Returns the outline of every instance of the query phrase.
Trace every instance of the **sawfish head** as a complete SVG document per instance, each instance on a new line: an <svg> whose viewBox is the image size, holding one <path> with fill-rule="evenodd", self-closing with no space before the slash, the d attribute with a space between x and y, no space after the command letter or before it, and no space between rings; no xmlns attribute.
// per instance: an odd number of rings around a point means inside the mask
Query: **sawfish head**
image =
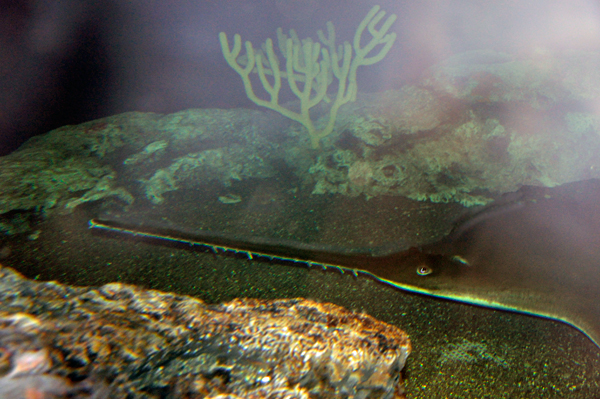
<svg viewBox="0 0 600 399"><path fill-rule="evenodd" d="M375 265L368 267L369 271L394 286L415 292L430 294L436 293L440 294L454 292L458 283L464 282L471 273L470 264L459 256L451 256L439 254L430 254L416 248L412 248L404 253L390 256L385 262L381 262L382 266Z"/></svg>
<svg viewBox="0 0 600 399"><path fill-rule="evenodd" d="M405 290L467 303L550 318L568 323L582 331L598 345L600 340L600 206L595 199L600 193L600 189L594 185L593 193L578 191L568 197L556 197L509 206L505 210L497 208L476 216L465 224L456 228L457 233L440 242L407 252L381 265L367 268L382 281Z"/></svg>

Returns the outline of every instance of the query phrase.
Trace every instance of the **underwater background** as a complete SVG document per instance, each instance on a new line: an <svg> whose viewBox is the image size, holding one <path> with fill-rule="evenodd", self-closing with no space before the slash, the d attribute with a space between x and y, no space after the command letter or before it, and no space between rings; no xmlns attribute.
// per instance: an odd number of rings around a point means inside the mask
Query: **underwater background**
<svg viewBox="0 0 600 399"><path fill-rule="evenodd" d="M338 305L396 327L408 335L412 349L401 374L404 388L389 395L411 398L557 397L586 398L599 396L600 278L600 206L598 202L600 157L600 9L591 1L457 1L405 2L261 0L257 1L102 4L11 2L2 18L4 109L0 115L0 263L31 280L94 288L115 282L197 298L211 305L246 297L267 300L301 298ZM80 374L59 374L68 385L105 378L113 384L118 375L139 375L144 365L94 374L92 358L77 366ZM21 294L10 289L23 286L4 276L4 298L36 297L34 284ZM186 397L166 386L144 391L138 397ZM105 388L82 387L76 395L101 398ZM54 310L36 307L39 320ZM360 392L337 392L336 396L361 396ZM0 389L12 373L2 371Z"/></svg>

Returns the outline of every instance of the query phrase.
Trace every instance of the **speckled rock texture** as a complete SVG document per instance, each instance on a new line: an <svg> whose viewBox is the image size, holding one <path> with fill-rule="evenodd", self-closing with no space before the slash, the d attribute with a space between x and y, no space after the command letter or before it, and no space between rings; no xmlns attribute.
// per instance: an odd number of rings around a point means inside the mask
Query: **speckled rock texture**
<svg viewBox="0 0 600 399"><path fill-rule="evenodd" d="M401 371L411 350L409 339L401 330L363 314L352 313L339 306L302 299L264 300L242 299L211 306L197 299L115 283L96 288L75 288L52 282L41 283L28 280L7 268L0 268L0 394L2 398L213 398L398 398L403 397Z"/></svg>

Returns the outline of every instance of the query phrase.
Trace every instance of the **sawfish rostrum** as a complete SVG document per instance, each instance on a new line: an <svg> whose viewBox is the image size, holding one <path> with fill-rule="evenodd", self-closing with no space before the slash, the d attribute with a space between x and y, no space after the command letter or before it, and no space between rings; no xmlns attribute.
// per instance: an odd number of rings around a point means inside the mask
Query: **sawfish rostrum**
<svg viewBox="0 0 600 399"><path fill-rule="evenodd" d="M90 228L141 238L202 247L218 252L234 252L250 258L263 257L325 267L332 267L358 275L367 275L377 280L404 290L476 305L517 312L563 321L579 329L600 347L600 199L600 186L597 179L539 191L534 190L535 195L512 196L510 202L497 204L465 218L445 240L418 249L413 248L392 253L373 250L339 252L332 248L259 239L247 239L207 233L186 233L178 230L142 227L120 221L97 219L90 221Z"/></svg>

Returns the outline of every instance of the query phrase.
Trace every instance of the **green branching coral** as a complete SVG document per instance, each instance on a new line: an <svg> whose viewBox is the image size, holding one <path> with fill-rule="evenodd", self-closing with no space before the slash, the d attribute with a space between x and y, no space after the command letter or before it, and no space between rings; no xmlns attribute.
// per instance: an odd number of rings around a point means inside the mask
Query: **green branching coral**
<svg viewBox="0 0 600 399"><path fill-rule="evenodd" d="M280 27L277 32L280 51L285 60L285 70L281 71L279 59L274 52L272 39L267 39L261 50L255 51L250 41L245 42L246 55L240 57L241 39L239 34L235 34L233 49L230 48L226 34L222 31L219 35L221 47L226 61L242 78L247 96L257 105L266 107L302 124L308 131L312 147L318 148L321 140L333 131L338 111L341 106L356 99L357 91L356 73L359 66L373 64L384 58L396 39L396 33L386 33L397 18L395 14L390 15L378 30L376 26L386 14L375 5L359 25L354 37L353 44L346 42L336 48L334 28L332 22L327 22L327 36L318 30L319 43L309 38L300 41L294 30L290 30L290 36L284 35ZM310 109L322 101L329 101L327 94L328 87L333 81L334 76L337 80L337 92L330 109L328 124L322 129L317 131L310 116ZM287 79L290 89L300 100L300 112L295 112L278 104L282 78ZM257 72L264 90L268 93L270 100L261 99L254 92L250 76L251 72ZM373 38L361 48L361 38L366 27ZM383 45L376 55L367 56L379 44ZM271 76L272 83L268 80L267 75Z"/></svg>

